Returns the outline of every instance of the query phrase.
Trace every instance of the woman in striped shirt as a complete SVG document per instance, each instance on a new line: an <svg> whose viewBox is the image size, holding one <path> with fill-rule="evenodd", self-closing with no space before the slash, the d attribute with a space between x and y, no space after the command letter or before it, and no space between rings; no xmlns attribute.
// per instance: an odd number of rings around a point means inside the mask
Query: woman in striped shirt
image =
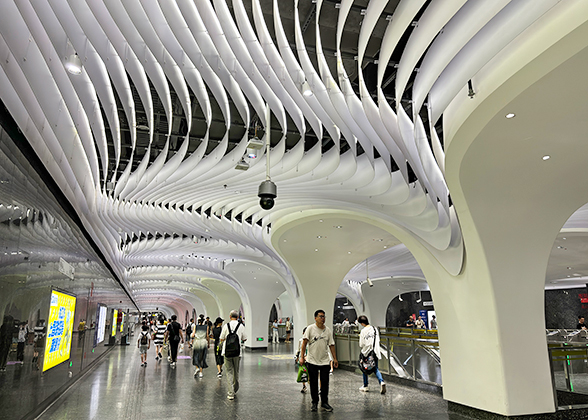
<svg viewBox="0 0 588 420"><path fill-rule="evenodd" d="M164 319L160 318L155 331L153 339L156 347L156 361L160 361L163 357L161 352L164 344L164 336L167 328L164 323Z"/></svg>

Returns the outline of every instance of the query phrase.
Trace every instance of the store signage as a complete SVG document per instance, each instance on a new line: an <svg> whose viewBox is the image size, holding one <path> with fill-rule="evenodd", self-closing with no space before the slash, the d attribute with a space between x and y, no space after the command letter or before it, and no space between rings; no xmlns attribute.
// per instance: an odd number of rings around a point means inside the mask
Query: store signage
<svg viewBox="0 0 588 420"><path fill-rule="evenodd" d="M423 306L433 306L433 301L423 301Z"/></svg>

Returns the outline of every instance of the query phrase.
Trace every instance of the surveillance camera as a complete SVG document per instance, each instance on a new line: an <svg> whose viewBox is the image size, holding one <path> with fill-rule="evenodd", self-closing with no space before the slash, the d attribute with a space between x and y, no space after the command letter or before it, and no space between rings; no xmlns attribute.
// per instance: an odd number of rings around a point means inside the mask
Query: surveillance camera
<svg viewBox="0 0 588 420"><path fill-rule="evenodd" d="M277 186L270 180L266 180L261 183L258 190L258 196L260 199L260 206L265 210L269 210L273 208L275 200L277 196Z"/></svg>

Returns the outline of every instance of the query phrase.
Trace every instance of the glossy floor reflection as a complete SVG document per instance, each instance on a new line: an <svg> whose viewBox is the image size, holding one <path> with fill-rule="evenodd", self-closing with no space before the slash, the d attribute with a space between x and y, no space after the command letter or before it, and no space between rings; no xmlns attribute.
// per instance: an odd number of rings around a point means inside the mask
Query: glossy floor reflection
<svg viewBox="0 0 588 420"><path fill-rule="evenodd" d="M194 378L190 359L179 359L176 368L169 367L167 361L156 363L154 348L150 349L147 368L141 367L137 346L121 347L110 353L98 367L84 378L44 414L40 419L140 419L145 420L202 418L213 419L273 419L277 418L300 419L316 418L343 419L444 419L461 420L466 418L447 412L447 404L441 397L405 387L389 384L387 394L382 395L378 392L362 393L358 389L362 384L361 375L337 369L331 377L329 401L334 408L334 413L320 412L310 413L311 394L300 394L301 386L295 382L296 370L293 360L294 348L284 343L270 346L267 351L246 352L242 355L240 389L235 400L231 401L226 399L226 378L217 379L213 356L208 357L209 368L204 370L204 378ZM370 383L376 392L377 379L370 376Z"/></svg>

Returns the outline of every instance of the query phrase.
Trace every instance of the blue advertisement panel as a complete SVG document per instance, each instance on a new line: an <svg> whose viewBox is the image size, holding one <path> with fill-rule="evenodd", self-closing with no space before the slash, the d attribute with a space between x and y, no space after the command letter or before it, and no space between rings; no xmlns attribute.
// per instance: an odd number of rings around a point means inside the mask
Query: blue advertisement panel
<svg viewBox="0 0 588 420"><path fill-rule="evenodd" d="M425 328L429 329L429 323L427 313L429 311L425 310L420 310L419 313L419 315L424 322L425 324Z"/></svg>

